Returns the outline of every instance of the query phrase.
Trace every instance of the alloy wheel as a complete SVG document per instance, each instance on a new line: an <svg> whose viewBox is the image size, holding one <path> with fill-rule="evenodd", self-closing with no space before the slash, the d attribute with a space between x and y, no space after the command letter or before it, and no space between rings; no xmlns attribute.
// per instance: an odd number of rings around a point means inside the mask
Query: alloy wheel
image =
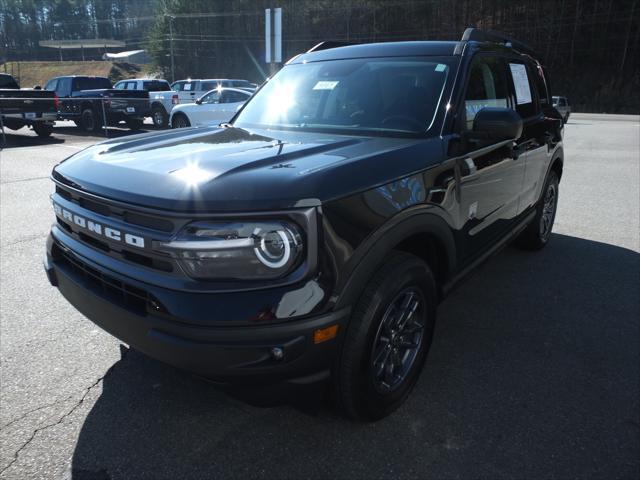
<svg viewBox="0 0 640 480"><path fill-rule="evenodd" d="M557 196L556 184L550 183L545 193L542 214L540 220L540 237L546 241L550 235L555 215Z"/></svg>
<svg viewBox="0 0 640 480"><path fill-rule="evenodd" d="M374 388L380 393L387 394L397 389L408 376L415 362L423 340L425 324L425 300L422 291L416 287L408 287L396 295L385 311L379 326L374 340L371 361L371 371Z"/></svg>

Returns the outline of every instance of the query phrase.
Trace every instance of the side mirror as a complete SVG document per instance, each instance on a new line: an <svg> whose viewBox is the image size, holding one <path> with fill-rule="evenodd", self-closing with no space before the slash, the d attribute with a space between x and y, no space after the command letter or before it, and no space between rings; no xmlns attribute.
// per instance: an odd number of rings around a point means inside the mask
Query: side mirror
<svg viewBox="0 0 640 480"><path fill-rule="evenodd" d="M197 99L195 102L196 104L201 105L202 103L202 99Z"/></svg>
<svg viewBox="0 0 640 480"><path fill-rule="evenodd" d="M523 127L523 122L521 117L514 109L507 108L484 107L476 115L473 122L472 137L480 139L485 139L497 141L510 140L516 140L522 135Z"/></svg>
<svg viewBox="0 0 640 480"><path fill-rule="evenodd" d="M42 90L42 87L40 85L36 85L32 88L35 90Z"/></svg>

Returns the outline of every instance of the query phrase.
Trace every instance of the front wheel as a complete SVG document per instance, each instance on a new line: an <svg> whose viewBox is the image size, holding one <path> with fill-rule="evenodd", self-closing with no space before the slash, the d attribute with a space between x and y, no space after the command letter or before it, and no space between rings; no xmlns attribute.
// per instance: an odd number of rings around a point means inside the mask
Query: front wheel
<svg viewBox="0 0 640 480"><path fill-rule="evenodd" d="M173 116L171 124L172 128L183 128L190 127L191 125L188 119L185 114L179 113Z"/></svg>
<svg viewBox="0 0 640 480"><path fill-rule="evenodd" d="M393 252L382 266L371 278L354 310L333 369L332 395L342 412L352 419L370 421L385 417L398 408L406 399L417 381L431 344L436 312L436 288L433 276L427 264L418 257L402 252Z"/></svg>
<svg viewBox="0 0 640 480"><path fill-rule="evenodd" d="M550 238L555 218L559 193L559 179L556 171L551 171L545 184L542 195L538 203L536 214L533 220L519 236L516 241L517 245L525 249L532 250L538 250L543 248L548 242Z"/></svg>

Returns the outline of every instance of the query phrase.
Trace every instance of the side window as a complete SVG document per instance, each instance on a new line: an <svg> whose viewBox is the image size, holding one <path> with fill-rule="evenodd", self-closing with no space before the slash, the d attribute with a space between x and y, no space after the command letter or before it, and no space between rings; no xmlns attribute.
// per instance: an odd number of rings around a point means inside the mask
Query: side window
<svg viewBox="0 0 640 480"><path fill-rule="evenodd" d="M489 107L508 107L508 91L503 61L498 58L479 56L474 59L471 66L466 94L465 97L466 129L470 130L473 126L473 121L476 115L482 108Z"/></svg>
<svg viewBox="0 0 640 480"><path fill-rule="evenodd" d="M524 119L534 116L539 110L532 86L531 80L532 75L529 68L524 63L509 61L509 67L511 79L516 101L516 110L520 115Z"/></svg>
<svg viewBox="0 0 640 480"><path fill-rule="evenodd" d="M62 78L58 80L58 84L56 90L60 96L67 96L71 95L71 82L73 80L69 77L65 77L67 78Z"/></svg>
<svg viewBox="0 0 640 480"><path fill-rule="evenodd" d="M222 103L224 102L220 99L221 95L218 91L212 91L207 94L201 98L201 103L204 104L209 104Z"/></svg>
<svg viewBox="0 0 640 480"><path fill-rule="evenodd" d="M532 68L535 73L535 80L539 98L541 104L543 108L548 106L551 104L549 100L549 89L547 83L546 76L543 68L539 65L533 65Z"/></svg>
<svg viewBox="0 0 640 480"><path fill-rule="evenodd" d="M114 89L122 90L125 89L126 82L118 82L114 87Z"/></svg>
<svg viewBox="0 0 640 480"><path fill-rule="evenodd" d="M45 90L50 91L56 91L58 80L56 77L55 79L53 79L46 83Z"/></svg>
<svg viewBox="0 0 640 480"><path fill-rule="evenodd" d="M182 87L182 85L185 83L181 81L178 82L174 82L171 86L171 89L175 91L181 91Z"/></svg>
<svg viewBox="0 0 640 480"><path fill-rule="evenodd" d="M207 91L218 88L219 86L220 85L216 82L201 82L200 89L204 91Z"/></svg>
<svg viewBox="0 0 640 480"><path fill-rule="evenodd" d="M246 100L247 96L244 95L238 92L232 91L226 91L222 93L220 99L220 103L235 103L242 102Z"/></svg>

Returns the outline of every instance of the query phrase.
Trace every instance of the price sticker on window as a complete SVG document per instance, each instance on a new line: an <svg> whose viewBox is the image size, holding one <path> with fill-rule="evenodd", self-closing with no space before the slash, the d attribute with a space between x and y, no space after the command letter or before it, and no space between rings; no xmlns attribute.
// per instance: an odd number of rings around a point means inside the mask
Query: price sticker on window
<svg viewBox="0 0 640 480"><path fill-rule="evenodd" d="M518 105L532 102L532 97L529 82L525 65L511 63L509 64L515 89L517 103Z"/></svg>

